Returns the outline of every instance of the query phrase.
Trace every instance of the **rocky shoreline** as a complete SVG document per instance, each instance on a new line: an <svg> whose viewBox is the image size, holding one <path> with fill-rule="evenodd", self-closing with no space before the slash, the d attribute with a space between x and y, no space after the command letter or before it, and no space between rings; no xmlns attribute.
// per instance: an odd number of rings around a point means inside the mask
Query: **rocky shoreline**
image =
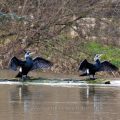
<svg viewBox="0 0 120 120"><path fill-rule="evenodd" d="M88 77L80 77L78 72L78 74L70 74L56 73L45 71L47 72L33 71L28 74L30 76L31 80L38 79L44 79L49 80L47 79L54 80L76 80L80 81L84 80L87 81L87 80L89 81ZM20 80L16 78L15 79L15 75L18 73L7 69L4 70L1 70L0 73L0 80L5 80L3 81L8 80ZM102 79L100 80L119 80L119 76L115 76L110 74L109 76L109 74L105 74L101 73L102 74L98 74L95 76L99 79L98 80ZM90 81L92 81L91 79Z"/></svg>

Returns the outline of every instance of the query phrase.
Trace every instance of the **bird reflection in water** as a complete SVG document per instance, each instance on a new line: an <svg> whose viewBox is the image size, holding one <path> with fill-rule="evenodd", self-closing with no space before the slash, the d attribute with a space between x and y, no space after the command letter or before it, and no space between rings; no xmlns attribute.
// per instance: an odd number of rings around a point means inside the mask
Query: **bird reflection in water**
<svg viewBox="0 0 120 120"><path fill-rule="evenodd" d="M24 101L26 98L26 100L30 99L30 92L28 88L28 86L24 85L19 85L15 87L17 88L13 89L15 90L11 92L11 100L13 101L17 101L15 102L20 101Z"/></svg>
<svg viewBox="0 0 120 120"><path fill-rule="evenodd" d="M19 85L14 88L16 89L12 89L15 91L11 91L10 97L11 95L10 99L11 97L11 102L13 109L14 112L18 111L22 111L27 112L30 110L30 105L31 95L32 97L30 90L29 92L28 86L24 85Z"/></svg>
<svg viewBox="0 0 120 120"><path fill-rule="evenodd" d="M105 90L107 89L104 87L101 89L101 87L93 86L87 85L89 86L87 86L84 88L80 90L80 98L82 102L82 107L84 111L91 109L93 110L93 111L89 111L89 112L93 112L94 111L94 113L95 115L100 114L101 114L102 110L106 109L105 108L104 104L105 102L109 103L111 99L114 99L112 98L116 97L116 93L112 92L112 90L110 89ZM109 96L109 100L108 98ZM96 115L95 117L97 117Z"/></svg>

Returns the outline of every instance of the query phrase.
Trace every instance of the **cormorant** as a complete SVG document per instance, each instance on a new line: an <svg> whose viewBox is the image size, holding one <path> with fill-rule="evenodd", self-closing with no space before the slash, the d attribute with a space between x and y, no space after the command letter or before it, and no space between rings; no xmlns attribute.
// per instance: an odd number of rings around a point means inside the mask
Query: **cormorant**
<svg viewBox="0 0 120 120"><path fill-rule="evenodd" d="M88 62L86 59L82 61L79 67L79 71L80 70L84 73L79 76L89 76L90 77L91 74L93 77L93 78L89 78L95 80L94 79L96 78L94 78L95 74L96 72L105 71L110 72L114 71L118 71L118 67L117 67L111 63L107 61L100 62L100 56L103 54L97 54L94 58L95 63L93 64Z"/></svg>
<svg viewBox="0 0 120 120"><path fill-rule="evenodd" d="M9 68L15 71L16 71L18 67L19 69L19 73L15 76L21 78L26 78L29 71L37 69L48 68L52 66L53 64L53 63L41 57L37 57L33 59L32 58L30 55L33 54L29 51L26 51L25 54L25 61L20 60L14 56L10 61L9 64Z"/></svg>

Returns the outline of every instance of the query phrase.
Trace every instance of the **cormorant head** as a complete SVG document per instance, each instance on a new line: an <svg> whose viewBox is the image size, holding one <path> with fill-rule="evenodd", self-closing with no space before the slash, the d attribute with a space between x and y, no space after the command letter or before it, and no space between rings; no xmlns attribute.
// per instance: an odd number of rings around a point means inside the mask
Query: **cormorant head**
<svg viewBox="0 0 120 120"><path fill-rule="evenodd" d="M31 57L31 55L35 54L35 52L25 51L25 59L29 57Z"/></svg>
<svg viewBox="0 0 120 120"><path fill-rule="evenodd" d="M30 53L32 52L28 51L25 51L25 58L30 57Z"/></svg>
<svg viewBox="0 0 120 120"><path fill-rule="evenodd" d="M104 54L96 54L94 58L94 61L101 59L99 58Z"/></svg>

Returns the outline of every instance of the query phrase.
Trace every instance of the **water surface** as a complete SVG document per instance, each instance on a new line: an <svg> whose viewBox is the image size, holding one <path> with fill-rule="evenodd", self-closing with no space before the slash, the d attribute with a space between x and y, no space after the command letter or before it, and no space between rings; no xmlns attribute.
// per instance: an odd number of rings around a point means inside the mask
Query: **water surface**
<svg viewBox="0 0 120 120"><path fill-rule="evenodd" d="M58 86L54 85L52 86L48 85L34 84L36 85L28 84L0 84L0 119L3 120L120 120L120 88L119 86L101 85L90 85L62 86Z"/></svg>

